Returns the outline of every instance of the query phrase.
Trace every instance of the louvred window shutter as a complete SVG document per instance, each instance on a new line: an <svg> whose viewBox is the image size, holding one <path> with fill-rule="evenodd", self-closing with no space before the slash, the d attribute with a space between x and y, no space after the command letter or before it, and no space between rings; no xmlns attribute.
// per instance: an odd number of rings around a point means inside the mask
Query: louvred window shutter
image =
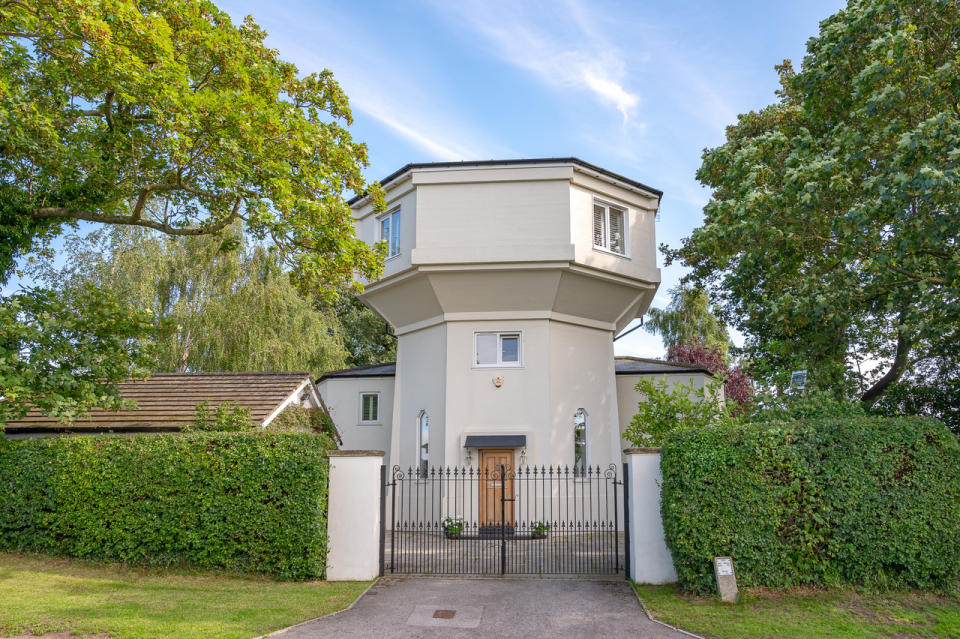
<svg viewBox="0 0 960 639"><path fill-rule="evenodd" d="M622 254L625 252L624 241L624 211L617 209L611 207L609 216L610 224L610 244L609 249L614 252Z"/></svg>
<svg viewBox="0 0 960 639"><path fill-rule="evenodd" d="M593 242L595 246L606 247L606 230L605 207L598 205L594 205Z"/></svg>

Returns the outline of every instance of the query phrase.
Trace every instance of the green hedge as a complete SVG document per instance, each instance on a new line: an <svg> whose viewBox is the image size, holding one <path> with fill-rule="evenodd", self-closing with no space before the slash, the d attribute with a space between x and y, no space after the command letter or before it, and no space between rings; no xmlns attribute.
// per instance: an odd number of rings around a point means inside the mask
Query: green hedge
<svg viewBox="0 0 960 639"><path fill-rule="evenodd" d="M740 585L787 586L805 584L823 586L853 584L879 588L951 589L960 577L960 448L957 440L942 423L926 418L858 418L742 425L733 427L675 431L662 447L662 515L667 539L682 587L695 592L715 591L712 562L714 556L733 556Z"/></svg>
<svg viewBox="0 0 960 639"><path fill-rule="evenodd" d="M329 437L307 433L198 433L169 435L73 437L26 440L0 440L0 476L4 480L0 498L0 550L41 552L144 565L177 566L271 574L282 578L297 579L323 577L325 568L328 461L324 453L333 446Z"/></svg>

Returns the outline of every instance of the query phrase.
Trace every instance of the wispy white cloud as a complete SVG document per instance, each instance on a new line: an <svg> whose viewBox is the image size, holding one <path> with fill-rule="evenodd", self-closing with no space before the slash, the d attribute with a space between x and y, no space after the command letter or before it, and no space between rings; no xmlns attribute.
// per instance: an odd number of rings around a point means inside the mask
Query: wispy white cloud
<svg viewBox="0 0 960 639"><path fill-rule="evenodd" d="M513 155L508 147L498 144L493 137L461 119L459 110L447 102L443 88L429 75L429 70L410 64L383 42L365 31L363 25L355 23L330 7L303 15L276 7L274 15L283 25L272 32L300 34L305 32L310 34L310 40L294 36L272 44L281 48L285 57L296 63L301 72L307 73L330 68L348 96L354 113L367 115L424 153L424 160L465 160Z"/></svg>
<svg viewBox="0 0 960 639"><path fill-rule="evenodd" d="M498 2L483 0L429 0L430 4L453 23L480 36L489 51L508 63L532 73L549 86L587 91L602 103L617 108L626 124L631 121L641 100L640 95L627 87L628 69L622 52L607 40L588 18L585 10L574 0L561 4L554 2L519 3L508 0Z"/></svg>

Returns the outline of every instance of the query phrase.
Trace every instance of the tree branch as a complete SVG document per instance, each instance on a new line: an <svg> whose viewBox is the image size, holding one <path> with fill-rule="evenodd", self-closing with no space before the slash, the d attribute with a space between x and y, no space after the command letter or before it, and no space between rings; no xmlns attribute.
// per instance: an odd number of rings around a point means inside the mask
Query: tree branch
<svg viewBox="0 0 960 639"><path fill-rule="evenodd" d="M153 229L169 235L180 236L195 236L215 233L230 225L238 216L242 198L237 197L230 215L218 221L206 224L182 227L172 226L165 222L159 222L149 219L138 219L130 215L112 215L72 209L61 207L45 207L28 211L27 215L34 219L47 219L70 218L99 223L138 226Z"/></svg>
<svg viewBox="0 0 960 639"><path fill-rule="evenodd" d="M889 370L866 391L861 396L860 401L868 406L872 406L877 401L890 385L899 380L907 368L908 362L908 358L912 345L911 341L904 333L902 329L898 329L897 345L894 361Z"/></svg>

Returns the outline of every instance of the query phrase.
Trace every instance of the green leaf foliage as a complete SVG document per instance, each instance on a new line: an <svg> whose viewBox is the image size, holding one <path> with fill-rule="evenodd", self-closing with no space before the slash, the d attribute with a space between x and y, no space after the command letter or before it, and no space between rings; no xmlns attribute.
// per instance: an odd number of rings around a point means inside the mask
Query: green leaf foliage
<svg viewBox="0 0 960 639"><path fill-rule="evenodd" d="M209 371L309 371L315 375L343 367L347 354L334 310L320 306L294 286L277 250L251 241L237 224L217 235L197 237L169 237L147 229L110 226L82 237L70 236L60 254L66 258L63 265L55 267L50 260L37 260L29 271L48 286L67 293L92 284L108 288L129 305L150 310L156 319L156 357L151 370L162 372Z"/></svg>
<svg viewBox="0 0 960 639"><path fill-rule="evenodd" d="M338 286L359 287L354 274L375 277L381 270L382 247L372 248L357 238L345 194L369 191L382 204L381 189L366 183L361 172L367 164L367 147L353 140L347 128L353 121L347 98L329 70L305 76L264 43L267 35L249 16L239 25L208 0L105 0L98 2L34 0L0 4L0 235L0 282L10 273L14 259L30 249L33 238L41 238L76 220L150 228L171 235L210 235L239 220L253 236L272 239L290 265L297 284L321 295L334 296Z"/></svg>
<svg viewBox="0 0 960 639"><path fill-rule="evenodd" d="M669 352L682 344L695 340L702 340L707 349L718 348L725 365L730 342L726 326L712 311L708 295L705 289L682 283L670 290L671 301L665 309L650 308L643 328L648 332L661 335L665 348Z"/></svg>
<svg viewBox="0 0 960 639"><path fill-rule="evenodd" d="M960 444L942 423L932 419L859 417L851 418L738 425L719 428L685 429L671 432L662 449L662 516L667 540L682 587L702 594L716 591L712 563L714 556L733 556L740 586L861 585L873 588L952 589L960 573Z"/></svg>
<svg viewBox="0 0 960 639"><path fill-rule="evenodd" d="M960 13L955 2L936 0L851 0L847 6L821 23L818 36L810 39L800 72L787 60L778 69L782 77L778 103L743 115L727 130L725 144L705 151L697 178L712 190L703 222L678 250L667 250L669 259L679 259L693 268L692 279L711 288L724 317L747 336L745 346L758 380L784 387L792 370L808 369L810 385L858 394L870 406L907 371L960 339L960 74ZM881 361L875 371L859 375L856 361Z"/></svg>
<svg viewBox="0 0 960 639"><path fill-rule="evenodd" d="M0 550L53 553L90 559L153 566L177 566L268 574L287 579L323 578L325 568L328 465L326 451L334 446L330 437L309 433L260 433L195 433L174 435L67 437L27 440L0 440L0 473L5 483L0 499Z"/></svg>
<svg viewBox="0 0 960 639"><path fill-rule="evenodd" d="M687 384L678 382L669 385L666 379L653 380L643 376L633 389L642 394L642 399L638 402L637 411L623 435L624 440L637 447L660 446L669 433L681 429L692 429L718 426L731 423L733 419L725 402L721 401L723 383L721 379L710 382L704 387L696 388L692 380Z"/></svg>
<svg viewBox="0 0 960 639"><path fill-rule="evenodd" d="M192 429L203 431L232 432L250 430L254 428L250 407L237 405L230 401L222 401L214 407L209 407L209 402L205 400L197 404Z"/></svg>
<svg viewBox="0 0 960 639"><path fill-rule="evenodd" d="M149 340L153 327L153 319L149 312L122 304L113 293L86 284L67 295L49 290L31 289L0 299L0 431L7 421L23 417L31 408L68 422L95 407L114 409L127 406L118 393L116 383L126 378L145 376L153 359L153 351Z"/></svg>
<svg viewBox="0 0 960 639"><path fill-rule="evenodd" d="M277 432L309 432L324 433L335 439L339 438L336 427L331 417L322 409L309 408L302 406L289 406L267 425L267 430Z"/></svg>

